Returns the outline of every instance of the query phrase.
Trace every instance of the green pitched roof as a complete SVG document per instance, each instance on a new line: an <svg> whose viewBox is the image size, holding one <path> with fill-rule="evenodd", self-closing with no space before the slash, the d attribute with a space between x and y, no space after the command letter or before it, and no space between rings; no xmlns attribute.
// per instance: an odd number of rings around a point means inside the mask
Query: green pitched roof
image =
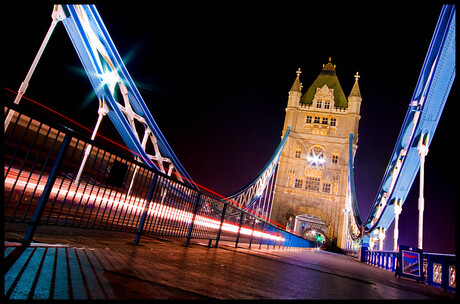
<svg viewBox="0 0 460 304"><path fill-rule="evenodd" d="M317 88L322 88L325 84L330 89L334 89L334 103L336 108L348 108L348 102L346 97L342 89L339 81L336 75L335 66L332 65L329 58L329 63L323 66L323 68L320 74L302 97L300 103L303 104L312 104L314 96Z"/></svg>

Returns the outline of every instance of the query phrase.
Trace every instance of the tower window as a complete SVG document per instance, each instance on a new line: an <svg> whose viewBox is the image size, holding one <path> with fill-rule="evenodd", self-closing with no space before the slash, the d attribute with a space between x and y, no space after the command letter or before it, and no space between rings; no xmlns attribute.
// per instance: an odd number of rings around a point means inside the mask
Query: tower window
<svg viewBox="0 0 460 304"><path fill-rule="evenodd" d="M315 115L314 122L315 123L319 124L320 122L320 117L316 116Z"/></svg>
<svg viewBox="0 0 460 304"><path fill-rule="evenodd" d="M296 177L294 185L295 188L302 188L303 182L303 180L301 179L297 179Z"/></svg>
<svg viewBox="0 0 460 304"><path fill-rule="evenodd" d="M324 105L324 109L329 109L330 107L330 101L328 100L326 100Z"/></svg>
<svg viewBox="0 0 460 304"><path fill-rule="evenodd" d="M322 190L323 193L331 193L331 184L329 183L323 183Z"/></svg>
<svg viewBox="0 0 460 304"><path fill-rule="evenodd" d="M322 106L322 99L320 98L318 98L316 103L316 107L319 108L323 107Z"/></svg>
<svg viewBox="0 0 460 304"><path fill-rule="evenodd" d="M323 149L321 147L315 146L311 148L309 155L307 158L308 167L313 166L317 169L321 169L323 166L323 165L325 162Z"/></svg>
<svg viewBox="0 0 460 304"><path fill-rule="evenodd" d="M310 153L310 157L314 157L323 158L323 155L324 153L322 148L317 146L315 146L311 148Z"/></svg>
<svg viewBox="0 0 460 304"><path fill-rule="evenodd" d="M295 152L295 158L301 158L301 150L300 149L296 149Z"/></svg>
<svg viewBox="0 0 460 304"><path fill-rule="evenodd" d="M337 121L336 118L331 118L330 123L331 126L336 126Z"/></svg>
<svg viewBox="0 0 460 304"><path fill-rule="evenodd" d="M327 117L323 117L322 120L322 124L326 124L327 126L328 122L328 118Z"/></svg>
<svg viewBox="0 0 460 304"><path fill-rule="evenodd" d="M306 123L310 124L312 121L312 116L308 115L306 118Z"/></svg>
<svg viewBox="0 0 460 304"><path fill-rule="evenodd" d="M339 159L338 155L332 155L332 163L337 164L338 164L338 157Z"/></svg>
<svg viewBox="0 0 460 304"><path fill-rule="evenodd" d="M306 177L306 183L305 188L306 190L319 192L320 182L320 178L314 177Z"/></svg>

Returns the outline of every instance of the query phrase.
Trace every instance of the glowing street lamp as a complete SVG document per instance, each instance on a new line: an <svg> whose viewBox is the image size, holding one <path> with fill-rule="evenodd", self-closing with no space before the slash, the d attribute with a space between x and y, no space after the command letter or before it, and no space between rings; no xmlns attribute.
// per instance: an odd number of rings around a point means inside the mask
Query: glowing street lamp
<svg viewBox="0 0 460 304"><path fill-rule="evenodd" d="M323 239L321 235L322 234L317 233L316 240L317 242L321 243Z"/></svg>

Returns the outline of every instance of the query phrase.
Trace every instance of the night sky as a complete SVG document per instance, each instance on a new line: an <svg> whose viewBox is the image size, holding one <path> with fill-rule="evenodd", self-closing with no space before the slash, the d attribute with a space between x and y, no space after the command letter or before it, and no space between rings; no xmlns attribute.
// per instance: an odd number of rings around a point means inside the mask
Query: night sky
<svg viewBox="0 0 460 304"><path fill-rule="evenodd" d="M322 66L331 56L344 92L348 97L354 82L354 74L359 71L362 100L358 148L355 160L355 176L357 197L363 222L367 218L398 136L441 10L441 5L423 3L416 6L403 6L385 3L322 5L291 3L284 5L266 3L252 6L230 2L215 4L176 4L138 3L118 5L107 1L96 6L127 68L137 85L152 115L175 153L194 181L225 195L236 192L254 178L270 158L280 140L289 90L300 66L304 93L320 72ZM426 162L424 249L429 252L455 253L455 201L454 190L457 185L457 155L448 151L452 148L455 117L456 81L452 90L430 147ZM25 95L66 115L92 129L96 123L98 103L91 86L63 25L59 23L38 66ZM51 22L52 4L11 6L4 31L3 87L17 91L26 74ZM417 218L418 176L400 215L400 243L417 246ZM101 128L102 135L121 140L107 117ZM387 232L385 249L393 249L393 224Z"/></svg>

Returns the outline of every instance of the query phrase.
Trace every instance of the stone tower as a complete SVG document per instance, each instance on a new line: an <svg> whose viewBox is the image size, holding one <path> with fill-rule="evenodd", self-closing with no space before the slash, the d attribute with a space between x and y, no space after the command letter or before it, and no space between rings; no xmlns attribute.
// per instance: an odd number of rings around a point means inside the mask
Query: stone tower
<svg viewBox="0 0 460 304"><path fill-rule="evenodd" d="M353 133L353 148L354 156L357 148L358 128L360 116L361 97L358 81L359 76L356 72L354 85L348 98L344 94L336 74L335 66L329 57L329 63L323 65L321 73L303 95L300 79L300 67L297 72L297 76L290 90L289 95L283 132L290 126L291 130L280 160L271 216L272 220L287 226L306 237L309 225L305 223L306 219L313 218L323 222L322 234L326 236L326 246L343 248L347 247L347 223L344 211L347 198L349 133Z"/></svg>

